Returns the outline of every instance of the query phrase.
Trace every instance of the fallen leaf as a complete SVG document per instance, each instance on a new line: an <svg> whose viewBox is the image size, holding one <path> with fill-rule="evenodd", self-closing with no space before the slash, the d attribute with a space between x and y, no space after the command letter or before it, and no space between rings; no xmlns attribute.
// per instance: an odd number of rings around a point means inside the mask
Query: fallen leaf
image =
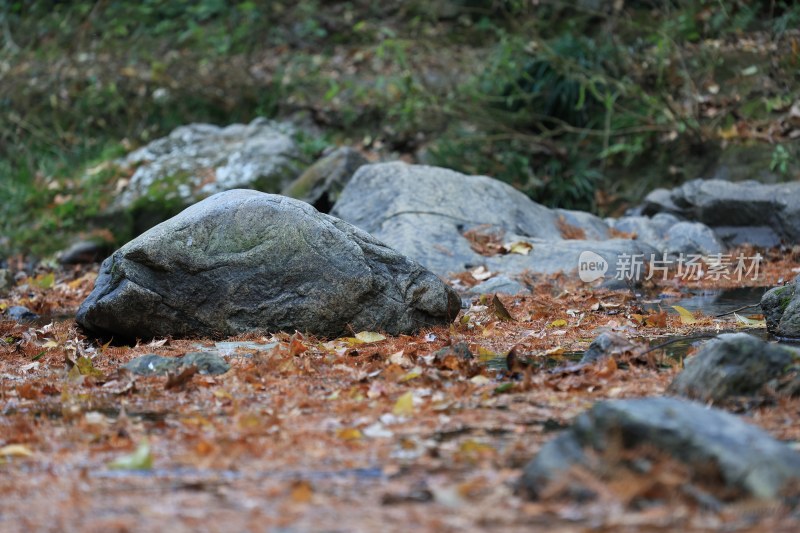
<svg viewBox="0 0 800 533"><path fill-rule="evenodd" d="M382 341L386 339L386 337L377 332L363 331L356 334L355 338L365 343L369 343Z"/></svg>
<svg viewBox="0 0 800 533"><path fill-rule="evenodd" d="M652 327L658 327L662 328L667 326L667 313L664 311L662 311L658 313L653 313L646 316L644 320L645 325Z"/></svg>
<svg viewBox="0 0 800 533"><path fill-rule="evenodd" d="M568 322L564 319L557 319L550 323L549 327L563 327L567 326Z"/></svg>
<svg viewBox="0 0 800 533"><path fill-rule="evenodd" d="M422 367L416 366L405 374L401 376L397 379L397 382L401 383L409 381L417 378L422 375Z"/></svg>
<svg viewBox="0 0 800 533"><path fill-rule="evenodd" d="M495 315L500 319L506 321L514 321L514 319L509 312L496 293L492 300L492 304L494 311Z"/></svg>
<svg viewBox="0 0 800 533"><path fill-rule="evenodd" d="M313 489L310 483L304 480L300 480L293 483L290 495L291 500L296 503L308 503L312 500L313 494Z"/></svg>
<svg viewBox="0 0 800 533"><path fill-rule="evenodd" d="M696 323L696 319L693 314L682 306L675 305L671 307L680 315L682 324L688 325Z"/></svg>
<svg viewBox="0 0 800 533"><path fill-rule="evenodd" d="M0 448L0 456L30 457L34 454L30 449L23 445L17 444L10 444L12 445L7 445Z"/></svg>
<svg viewBox="0 0 800 533"><path fill-rule="evenodd" d="M55 281L54 273L51 273L45 274L41 274L37 276L32 280L32 284L40 288L45 290L50 289L53 285Z"/></svg>
<svg viewBox="0 0 800 533"><path fill-rule="evenodd" d="M355 428L343 428L338 430L336 434L339 439L347 441L351 441L358 440L363 438L363 433L359 429Z"/></svg>
<svg viewBox="0 0 800 533"><path fill-rule="evenodd" d="M492 277L494 274L487 269L483 266L480 266L470 272L473 278L478 281L484 281Z"/></svg>
<svg viewBox="0 0 800 533"><path fill-rule="evenodd" d="M766 328L766 323L765 319L759 320L751 319L741 315L734 313L734 316L737 321L745 327L756 328Z"/></svg>
<svg viewBox="0 0 800 533"><path fill-rule="evenodd" d="M104 376L103 372L95 368L91 359L85 356L80 356L75 362L75 367L78 371L80 375L85 376L102 377Z"/></svg>
<svg viewBox="0 0 800 533"><path fill-rule="evenodd" d="M533 245L527 242L523 241L518 241L505 245L505 247L509 253L513 253L523 255L529 255L530 251L533 249Z"/></svg>
<svg viewBox="0 0 800 533"><path fill-rule="evenodd" d="M103 389L114 394L123 394L129 391L135 390L135 376L128 368L120 367L112 377L107 382L102 385Z"/></svg>
<svg viewBox="0 0 800 533"><path fill-rule="evenodd" d="M414 411L413 400L413 392L409 391L400 396L397 400L393 408L393 414L396 416L409 416L413 415Z"/></svg>
<svg viewBox="0 0 800 533"><path fill-rule="evenodd" d="M108 464L108 468L112 469L127 470L148 470L152 468L153 464L153 458L148 438L142 439L133 453L119 457Z"/></svg>
<svg viewBox="0 0 800 533"><path fill-rule="evenodd" d="M182 369L179 373L167 373L167 377L164 389L168 390L182 387L191 381L193 376L198 373L198 369L196 365L192 365Z"/></svg>
<svg viewBox="0 0 800 533"><path fill-rule="evenodd" d="M159 340L155 340L155 339L146 345L146 346L151 347L160 347L165 345L168 341L168 339L164 338L166 339Z"/></svg>

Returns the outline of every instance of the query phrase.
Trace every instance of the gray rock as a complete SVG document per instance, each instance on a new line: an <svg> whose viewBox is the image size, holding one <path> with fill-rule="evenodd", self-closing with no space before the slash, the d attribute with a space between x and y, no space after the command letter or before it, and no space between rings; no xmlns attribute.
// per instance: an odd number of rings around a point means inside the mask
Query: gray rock
<svg viewBox="0 0 800 533"><path fill-rule="evenodd" d="M764 313L768 331L783 338L800 338L800 291L797 290L800 283L800 277L796 277L794 281L786 285L774 288L765 293L761 300L761 307Z"/></svg>
<svg viewBox="0 0 800 533"><path fill-rule="evenodd" d="M395 162L362 166L344 189L331 214L357 226L436 272L445 275L485 263L485 257L472 250L469 241L461 235L466 230L479 225L514 233L524 238L561 239L554 212L532 201L526 196L509 185L485 176L468 176L448 169Z"/></svg>
<svg viewBox="0 0 800 533"><path fill-rule="evenodd" d="M640 216L626 216L614 221L613 226L615 230L631 234L635 236L637 240L647 243L658 249L661 254L667 254L667 257L673 260L681 254L688 255L700 255L707 256L722 253L726 248L711 228L701 223L682 221L672 214L666 213L659 213L652 217Z"/></svg>
<svg viewBox="0 0 800 533"><path fill-rule="evenodd" d="M527 288L521 283L506 276L499 276L493 277L470 288L466 292L474 295L499 293L513 295L519 294L525 292L529 292Z"/></svg>
<svg viewBox="0 0 800 533"><path fill-rule="evenodd" d="M299 330L322 336L334 337L353 330L378 330L392 334L405 333L453 320L461 307L458 295L430 272L360 230L336 218L321 214L308 204L290 198L247 190L235 190L217 194L194 205L125 245L102 264L93 292L82 304L76 317L79 324L89 331L129 338L148 338L158 336L224 336L252 330Z"/></svg>
<svg viewBox="0 0 800 533"><path fill-rule="evenodd" d="M597 336L592 342L581 358L580 364L588 364L617 355L621 355L634 349L635 345L625 337L616 333L606 331Z"/></svg>
<svg viewBox="0 0 800 533"><path fill-rule="evenodd" d="M774 500L793 488L800 479L800 454L756 427L746 423L734 415L696 403L672 398L644 398L600 402L577 418L572 427L544 445L538 455L524 469L520 485L530 496L536 497L552 482L565 475L570 468L578 466L597 473L609 471L608 456L601 453L621 443L627 450L641 446L660 451L685 464L696 481L717 474L727 487L742 496ZM586 449L592 449L599 454L587 454Z"/></svg>
<svg viewBox="0 0 800 533"><path fill-rule="evenodd" d="M669 201L665 200L663 192L653 193L645 201L643 213L669 212L676 213L689 220L701 222L715 229L720 228L718 235L728 246L748 243L760 246L774 246L777 238L792 243L800 240L800 183L764 184L753 180L734 182L717 179L690 181L670 192Z"/></svg>
<svg viewBox="0 0 800 533"><path fill-rule="evenodd" d="M704 224L697 222L689 222L683 221L673 225L668 229L661 243L651 243L672 258L681 254L711 256L725 252L725 247L713 230Z"/></svg>
<svg viewBox="0 0 800 533"><path fill-rule="evenodd" d="M584 231L588 237L602 236L606 223L593 215L561 210L551 210L534 202L509 185L485 176L468 176L443 168L397 163L384 163L362 166L346 187L331 213L361 228L443 276L483 265L510 278L525 272L537 273L576 272L582 251L593 251L603 257L610 266L607 276L614 277L614 268L621 255L658 253L649 244L623 239L597 240L565 240L559 228L560 218ZM464 233L475 227L502 236L505 243L523 241L534 245L528 256L513 253L488 257L474 251Z"/></svg>
<svg viewBox="0 0 800 533"><path fill-rule="evenodd" d="M671 191L663 188L657 188L650 192L645 198L641 207L641 214L651 216L660 213L676 214L681 212L680 208L675 204L671 197Z"/></svg>
<svg viewBox="0 0 800 533"><path fill-rule="evenodd" d="M609 238L609 226L604 220L590 213L581 211L558 209L554 209L557 218L559 227L562 231L562 237L566 239L569 238L569 234L575 230L583 235L577 239L592 240L604 240Z"/></svg>
<svg viewBox="0 0 800 533"><path fill-rule="evenodd" d="M295 132L294 126L286 123L278 123L259 118L248 124L235 124L223 127L206 124L193 124L177 128L166 137L157 140L131 153L119 163L123 167L136 169L127 186L114 202L112 210L132 211L138 227L143 230L167 218L180 209L218 192L238 188L248 188L277 193L299 174L302 165L300 153L292 136Z"/></svg>
<svg viewBox="0 0 800 533"><path fill-rule="evenodd" d="M6 312L7 317L10 319L21 323L34 321L40 318L39 315L31 311L27 307L21 306L12 306L7 309Z"/></svg>
<svg viewBox="0 0 800 533"><path fill-rule="evenodd" d="M79 241L57 254L57 260L62 264L68 265L94 263L99 262L106 258L112 250L111 250L107 244L102 244L91 241Z"/></svg>
<svg viewBox="0 0 800 533"><path fill-rule="evenodd" d="M581 254L586 251L594 252L606 262L607 270L603 279L612 280L619 276L639 280L644 276L644 270L640 268L636 273L622 265L633 256L643 257L645 264L649 257L658 255L660 251L646 243L627 239L612 239L601 241L579 240L560 240L548 241L529 239L533 247L528 255L511 254L484 258L483 262L491 271L504 272L518 275L527 272L546 274L562 272L569 275L577 275Z"/></svg>
<svg viewBox="0 0 800 533"><path fill-rule="evenodd" d="M145 376L164 375L179 372L194 365L200 374L222 375L230 369L230 365L218 354L211 352L191 352L179 357L165 357L154 354L147 354L134 359L122 366L135 374Z"/></svg>
<svg viewBox="0 0 800 533"><path fill-rule="evenodd" d="M670 384L669 391L674 394L705 402L722 402L735 396L750 396L758 393L773 381L793 371L800 359L799 351L783 346L766 342L745 333L721 334L704 344L697 354L687 361L685 368Z"/></svg>
<svg viewBox="0 0 800 533"><path fill-rule="evenodd" d="M349 147L340 147L316 162L301 175L284 189L281 194L301 200L313 205L317 209L322 212L328 212L339 197L341 192L357 170L368 162L358 151Z"/></svg>

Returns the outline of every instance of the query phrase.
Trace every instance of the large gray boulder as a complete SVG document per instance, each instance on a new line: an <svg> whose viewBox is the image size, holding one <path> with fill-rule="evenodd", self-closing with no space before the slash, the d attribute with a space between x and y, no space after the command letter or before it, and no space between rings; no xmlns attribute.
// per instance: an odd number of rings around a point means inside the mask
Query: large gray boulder
<svg viewBox="0 0 800 533"><path fill-rule="evenodd" d="M544 445L537 456L525 467L521 482L522 488L533 497L540 495L549 484L566 475L572 467L582 467L596 473L608 472L611 466L608 462L621 454L613 447L621 445L626 449L642 448L661 452L685 464L694 480L698 481L719 476L727 489L732 489L736 495L765 499L774 499L795 488L800 480L800 454L756 427L746 423L734 415L696 403L672 398L643 398L600 402L577 418L571 428ZM571 492L580 494L582 489L578 485ZM586 453L588 449L598 453Z"/></svg>
<svg viewBox="0 0 800 533"><path fill-rule="evenodd" d="M606 278L614 278L615 268L621 256L658 254L659 250L647 243L629 239L609 239L609 228L602 220L588 213L548 209L507 184L485 176L469 176L448 169L395 162L362 166L347 185L330 213L367 231L442 276L483 265L491 270L514 276L527 272L536 273L576 272L582 252L590 251L600 256L607 264ZM477 252L465 234L479 230L485 234L494 234L506 244L522 241L532 246L527 254L511 253L490 256ZM564 238L577 235L587 238Z"/></svg>
<svg viewBox="0 0 800 533"><path fill-rule="evenodd" d="M677 214L688 220L701 222L713 228L721 239L730 245L748 243L760 246L775 246L782 240L791 243L800 241L800 183L764 184L753 180L734 182L717 179L704 180L698 179L686 183L666 193L663 189L656 190L646 197L642 209L644 215L653 215L660 212Z"/></svg>
<svg viewBox="0 0 800 533"><path fill-rule="evenodd" d="M785 387L792 389L799 389L800 382L795 378L778 386L776 381L790 373L796 374L800 356L797 350L788 347L766 342L746 333L732 333L720 335L704 344L697 353L686 362L685 368L670 384L669 391L674 394L705 402L719 403L735 397L751 396L763 391L767 387L773 390Z"/></svg>
<svg viewBox="0 0 800 533"><path fill-rule="evenodd" d="M761 301L761 307L764 313L767 329L774 334L786 338L800 338L800 291L797 290L800 283L800 277L796 277L793 282L783 286L773 288L764 294Z"/></svg>
<svg viewBox="0 0 800 533"><path fill-rule="evenodd" d="M76 321L91 332L129 338L148 338L158 336L225 336L252 330L298 330L330 338L355 330L379 330L395 335L450 321L460 310L460 297L432 273L346 222L320 213L306 203L285 197L245 189L222 192L198 203L126 244L103 263L93 291L79 309Z"/></svg>
<svg viewBox="0 0 800 533"><path fill-rule="evenodd" d="M132 212L137 229L143 230L167 218L181 209L215 193L236 188L248 188L277 193L299 174L302 168L301 154L293 137L297 128L289 123L281 123L259 118L248 124L234 124L223 127L207 124L191 124L177 128L168 135L132 152L119 162L120 167L135 169L127 185L115 200L112 210Z"/></svg>

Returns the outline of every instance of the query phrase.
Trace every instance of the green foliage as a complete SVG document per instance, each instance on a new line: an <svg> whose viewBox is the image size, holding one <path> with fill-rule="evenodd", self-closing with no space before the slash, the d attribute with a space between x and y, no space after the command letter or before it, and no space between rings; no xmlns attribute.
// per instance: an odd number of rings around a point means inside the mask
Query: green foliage
<svg viewBox="0 0 800 533"><path fill-rule="evenodd" d="M109 169L78 180L85 171L114 156L107 150L138 146L189 122L232 123L305 111L330 134L321 139L303 135L297 139L306 160L314 159L328 143L358 143L391 153L413 154L424 147L428 162L505 180L546 205L603 210L596 202L597 190L615 191L629 201L654 186L698 174L687 158L719 144L717 131L734 129L739 120L755 120L785 112L800 95L796 89L797 52L776 54L768 69L775 91L756 84L768 67L754 54L724 52L747 32L758 31L790 50L791 31L800 25L800 5L789 1L629 0L623 3L598 1L450 0L446 2L347 2L239 0L195 0L120 2L30 0L3 4L14 45L0 64L0 217L0 255L11 249L50 252L70 234L83 229L111 198L119 176ZM795 172L793 146L778 144L769 167L788 178ZM708 89L716 85L720 102L741 102L722 109ZM448 50L468 50L463 59L447 58Z"/></svg>
<svg viewBox="0 0 800 533"><path fill-rule="evenodd" d="M770 170L779 172L780 174L784 175L788 174L789 166L791 159L791 157L789 153L783 145L777 144L772 154L772 158L770 164Z"/></svg>

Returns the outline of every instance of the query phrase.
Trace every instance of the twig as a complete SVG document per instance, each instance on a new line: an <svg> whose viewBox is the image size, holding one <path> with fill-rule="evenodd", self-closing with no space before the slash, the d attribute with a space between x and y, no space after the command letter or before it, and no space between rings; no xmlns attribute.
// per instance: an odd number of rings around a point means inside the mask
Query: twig
<svg viewBox="0 0 800 533"><path fill-rule="evenodd" d="M756 303L754 304L746 305L730 311L723 313L715 315L715 318L717 318L729 315L746 309L755 307L760 306L760 303Z"/></svg>

